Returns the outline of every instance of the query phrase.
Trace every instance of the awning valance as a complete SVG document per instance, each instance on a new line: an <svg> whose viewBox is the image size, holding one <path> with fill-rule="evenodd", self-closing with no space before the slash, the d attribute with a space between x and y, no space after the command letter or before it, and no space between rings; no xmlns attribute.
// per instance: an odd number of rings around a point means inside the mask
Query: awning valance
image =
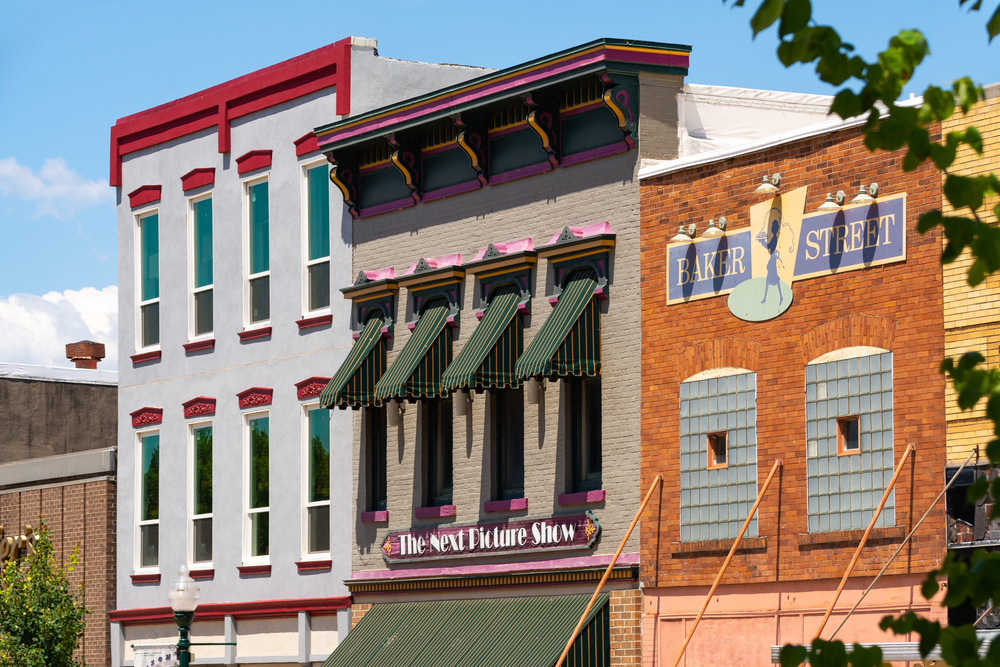
<svg viewBox="0 0 1000 667"><path fill-rule="evenodd" d="M355 667L435 665L439 667L552 667L564 648L589 600L590 595L572 595L381 604L374 604L324 663L322 667ZM566 667L608 667L610 660L610 617L607 592L598 597L565 662Z"/></svg>
<svg viewBox="0 0 1000 667"><path fill-rule="evenodd" d="M441 380L442 388L452 391L460 389L479 388L483 389L511 387L516 388L521 385L514 373L515 363L523 348L523 326L516 314L521 296L516 288L503 288L494 295L477 327L459 354L446 370Z"/></svg>
<svg viewBox="0 0 1000 667"><path fill-rule="evenodd" d="M554 309L516 364L516 375L520 379L538 376L597 376L600 370L600 312L599 301L593 296L598 284L592 273L586 273L578 277L571 277L563 291Z"/></svg>
<svg viewBox="0 0 1000 667"><path fill-rule="evenodd" d="M450 332L445 326L450 307L446 304L429 306L420 317L416 326L399 355L375 387L375 398L381 401L398 398L445 397L448 392L441 386L441 378L451 359L451 347Z"/></svg>
<svg viewBox="0 0 1000 667"><path fill-rule="evenodd" d="M374 388L386 369L386 346L381 332L384 322L379 317L373 317L365 325L347 358L321 393L320 398L321 406L329 408L336 406L343 408L350 407L358 407L381 406L381 401L375 398Z"/></svg>

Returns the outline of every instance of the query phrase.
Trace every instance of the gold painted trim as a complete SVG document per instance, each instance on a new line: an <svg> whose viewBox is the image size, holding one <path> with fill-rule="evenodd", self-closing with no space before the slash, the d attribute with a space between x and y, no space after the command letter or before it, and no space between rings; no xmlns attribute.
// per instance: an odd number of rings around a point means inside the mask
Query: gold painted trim
<svg viewBox="0 0 1000 667"><path fill-rule="evenodd" d="M345 582L351 593L382 593L408 591L519 586L538 584L568 584L599 580L603 574L603 568L586 571L529 574L517 574L447 579L416 579L384 582L360 581L356 583L350 580ZM622 566L614 568L608 579L615 580L634 580L633 566Z"/></svg>
<svg viewBox="0 0 1000 667"><path fill-rule="evenodd" d="M595 242L591 243L580 243L580 245L574 245L560 249L554 248L547 250L537 250L540 257L556 259L560 261L597 254L615 246L615 239L599 239ZM564 256L562 252L566 253Z"/></svg>

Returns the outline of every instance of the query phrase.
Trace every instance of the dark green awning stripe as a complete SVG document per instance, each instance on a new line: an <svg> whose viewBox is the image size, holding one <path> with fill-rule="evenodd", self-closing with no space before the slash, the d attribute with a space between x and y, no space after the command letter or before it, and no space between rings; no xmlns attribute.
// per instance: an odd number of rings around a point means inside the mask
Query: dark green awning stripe
<svg viewBox="0 0 1000 667"><path fill-rule="evenodd" d="M584 376L595 377L599 374L601 357L600 332L601 334L600 302L592 297L553 356L551 363L551 373L561 376Z"/></svg>
<svg viewBox="0 0 1000 667"><path fill-rule="evenodd" d="M416 326L399 355L375 386L375 399L383 401L389 399L446 396L448 392L441 387L441 378L451 359L451 347L450 332L445 326L449 308L446 304L427 308L421 316Z"/></svg>
<svg viewBox="0 0 1000 667"><path fill-rule="evenodd" d="M348 356L320 395L320 403L323 407L346 406L356 407L360 406L381 405L381 401L375 404L374 387L385 369L385 345L381 335L383 321L376 317L366 323Z"/></svg>
<svg viewBox="0 0 1000 667"><path fill-rule="evenodd" d="M556 306L516 364L516 375L520 380L535 376L566 375L568 369L576 368L587 369L583 374L596 375L600 365L599 356L586 363L569 363L564 355L559 361L554 359L557 354L566 355L586 352L600 354L599 339L600 329L598 308L593 309L594 317L584 320L591 328L570 338L570 345L563 353L560 349L584 312L592 302L596 304L593 296L597 283L592 273L576 278L571 278L560 296ZM597 341L593 340L596 326Z"/></svg>
<svg viewBox="0 0 1000 667"><path fill-rule="evenodd" d="M514 366L523 344L523 328L520 321L516 316L520 293L512 288L495 294L481 321L454 361L449 365L441 380L442 387L450 391L479 387L483 389L521 386L514 374Z"/></svg>

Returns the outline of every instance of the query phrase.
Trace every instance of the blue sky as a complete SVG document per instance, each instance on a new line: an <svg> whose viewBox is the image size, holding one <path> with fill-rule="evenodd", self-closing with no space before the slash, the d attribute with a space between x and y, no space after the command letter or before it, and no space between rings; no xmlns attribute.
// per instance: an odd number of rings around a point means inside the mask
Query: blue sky
<svg viewBox="0 0 1000 667"><path fill-rule="evenodd" d="M783 69L775 58L776 37L773 30L752 40L748 23L757 0L735 9L717 0L549 3L470 3L461 5L423 0L388 0L381 2L130 2L93 2L6 3L0 25L0 227L5 241L0 269L0 326L29 305L29 297L55 292L65 301L113 303L111 288L117 284L114 190L108 187L109 130L117 118L166 102L352 35L377 38L380 56L502 68L603 36L692 44L690 82L830 94L807 68ZM987 15L959 10L957 0L813 0L816 20L836 25L863 55L874 55L900 27L919 27L927 34L933 53L907 93L966 74L984 84L1000 80L1000 39L988 48L984 26ZM34 357L8 335L0 334L0 361ZM23 295L12 310L12 295Z"/></svg>

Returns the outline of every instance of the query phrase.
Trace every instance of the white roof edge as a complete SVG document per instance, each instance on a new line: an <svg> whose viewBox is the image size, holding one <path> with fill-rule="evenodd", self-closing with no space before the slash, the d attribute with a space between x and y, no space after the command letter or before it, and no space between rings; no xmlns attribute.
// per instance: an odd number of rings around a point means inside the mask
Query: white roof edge
<svg viewBox="0 0 1000 667"><path fill-rule="evenodd" d="M843 120L836 118L811 125L790 132L777 134L737 145L673 160L663 161L657 164L640 168L638 176L642 180L680 171L694 167L721 161L742 155L756 152L784 144L861 125L866 122L868 116L859 116ZM898 103L898 106L921 106L924 102L921 96ZM887 116L887 110L881 110L881 116Z"/></svg>
<svg viewBox="0 0 1000 667"><path fill-rule="evenodd" d="M118 385L118 375L117 371L98 369L86 369L71 367L55 367L6 362L0 362L0 379L18 379L63 382L87 384Z"/></svg>

